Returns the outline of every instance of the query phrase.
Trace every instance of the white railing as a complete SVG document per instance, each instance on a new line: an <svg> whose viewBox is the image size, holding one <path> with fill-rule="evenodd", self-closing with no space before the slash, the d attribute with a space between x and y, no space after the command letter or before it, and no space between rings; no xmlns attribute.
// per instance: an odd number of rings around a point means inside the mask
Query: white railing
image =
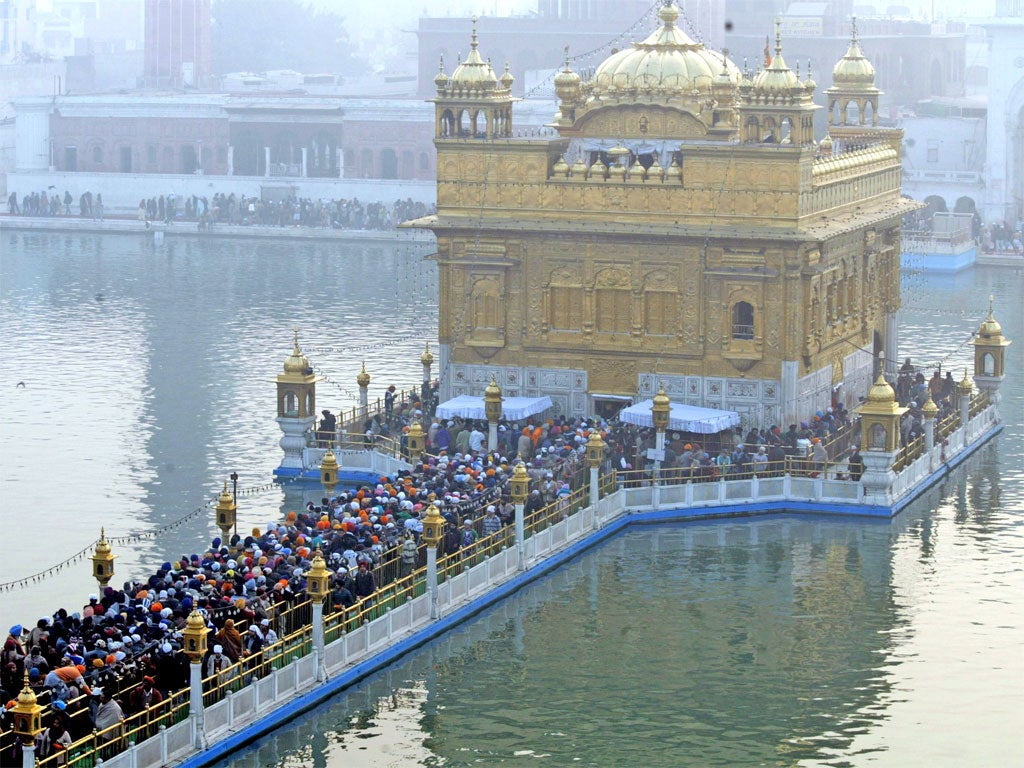
<svg viewBox="0 0 1024 768"><path fill-rule="evenodd" d="M860 482L786 475L781 477L749 478L661 486L659 506L669 510L687 507L710 507L758 501L806 501L860 503L865 499ZM316 686L314 657L307 654L204 709L206 742L213 744L225 736L252 723L286 701ZM334 676L392 646L398 640L430 625L428 595L422 595L351 631L325 647L324 658L328 676ZM526 565L527 569L570 545L580 541L627 512L653 507L654 486L621 488L600 500L596 506L587 507L525 540ZM511 546L437 585L438 608L442 616L507 581L519 571L516 549ZM989 406L948 436L945 446L937 445L932 452L921 455L897 475L892 490L893 501L912 491L924 490L920 483L943 463L961 454L997 423L996 406ZM195 751L194 721L190 719L163 730L158 735L103 762L108 768L154 768L181 760Z"/></svg>

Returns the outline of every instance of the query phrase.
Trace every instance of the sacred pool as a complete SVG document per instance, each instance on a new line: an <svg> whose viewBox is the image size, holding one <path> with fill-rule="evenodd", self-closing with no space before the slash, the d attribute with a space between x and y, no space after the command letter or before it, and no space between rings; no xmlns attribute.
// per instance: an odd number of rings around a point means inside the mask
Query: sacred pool
<svg viewBox="0 0 1024 768"><path fill-rule="evenodd" d="M953 277L904 276L900 355L961 372L972 360L968 341L995 296L996 314L1011 340L1002 395L1005 432L892 521L783 515L671 525L634 527L234 757L231 766L550 765L742 766L753 765L1013 765L1019 760L1024 654L1020 654L1024 583L1024 406L1024 272L1007 268L978 267ZM286 512L280 488L266 485L280 458L272 381L299 325L305 351L328 379L317 393L322 408L352 406L361 362L371 374L370 396L418 382L423 340L436 338L436 270L421 258L431 249L397 235L395 244L278 242L169 237L158 247L142 237L4 232L0 268L0 324L6 336L0 417L3 519L9 534L0 580L8 585L61 563L93 542L104 525L108 536L135 539L116 544L118 579L143 576L165 559L203 548L218 531L206 504L233 470L240 475L239 528L260 526ZM75 610L95 587L85 560L2 592L0 624L29 623L61 606Z"/></svg>

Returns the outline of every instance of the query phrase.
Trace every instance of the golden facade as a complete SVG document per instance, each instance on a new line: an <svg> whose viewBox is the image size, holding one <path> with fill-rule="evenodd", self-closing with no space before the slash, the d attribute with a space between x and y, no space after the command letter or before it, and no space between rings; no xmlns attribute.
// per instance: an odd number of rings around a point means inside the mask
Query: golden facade
<svg viewBox="0 0 1024 768"><path fill-rule="evenodd" d="M559 105L549 136L515 137L509 67L499 79L478 51L475 31L469 56L449 78L442 67L436 79L438 214L413 223L436 232L438 248L442 394L481 393L494 374L507 395L548 394L568 414L592 413L605 398L651 397L661 381L675 401L741 411L755 424L789 423L827 405L834 391L851 404L871 386L873 353L895 354L895 314L899 306L900 218L915 205L900 196L902 131L836 123L820 144L813 139L814 83L809 72L803 80L785 64L778 32L772 64L756 74L741 71L725 56L689 39L676 24L678 10L671 3L660 9L661 26L646 40L611 56L585 82L567 65L554 79Z"/></svg>

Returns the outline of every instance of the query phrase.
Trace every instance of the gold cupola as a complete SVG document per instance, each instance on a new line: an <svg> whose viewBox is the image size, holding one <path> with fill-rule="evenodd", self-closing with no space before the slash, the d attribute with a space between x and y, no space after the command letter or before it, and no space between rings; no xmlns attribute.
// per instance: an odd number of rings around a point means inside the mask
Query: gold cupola
<svg viewBox="0 0 1024 768"><path fill-rule="evenodd" d="M752 87L757 91L781 93L797 87L802 87L798 76L787 66L782 55L781 26L781 19L775 19L775 54L772 58L769 66L757 74L752 82Z"/></svg>
<svg viewBox="0 0 1024 768"><path fill-rule="evenodd" d="M481 139L510 138L512 134L512 103L511 90L514 80L508 64L499 80L489 60L485 60L480 52L477 34L477 16L472 18L472 29L469 55L457 65L450 77L446 77L443 66L435 77L436 96L428 101L435 103L435 139Z"/></svg>
<svg viewBox="0 0 1024 768"><path fill-rule="evenodd" d="M878 98L882 93L875 85L875 69L862 52L857 35L856 16L851 19L851 39L847 52L836 64L833 69L833 86L826 90L829 112L828 125L850 125L852 116L850 108L852 104L856 109L856 125L865 126L869 107L871 115L871 125L877 126Z"/></svg>
<svg viewBox="0 0 1024 768"><path fill-rule="evenodd" d="M277 393L277 414L279 418L312 420L314 417L316 405L315 398L315 391L318 378L314 373L310 362L300 349L298 337L298 327L294 331L293 351L284 361L283 372L276 377Z"/></svg>
<svg viewBox="0 0 1024 768"><path fill-rule="evenodd" d="M472 27L470 51L465 61L459 63L451 76L450 83L452 89L469 93L492 90L498 86L499 81L489 61L483 59L478 49L477 28L478 19L475 15L472 19Z"/></svg>
<svg viewBox="0 0 1024 768"><path fill-rule="evenodd" d="M881 373L868 393L866 401L853 410L861 416L861 449L867 451L895 452L899 447L900 433L899 428L900 418L908 409L899 405L892 387Z"/></svg>
<svg viewBox="0 0 1024 768"><path fill-rule="evenodd" d="M447 86L449 81L448 75L445 73L444 64L444 56L441 55L439 63L439 70L434 79L435 86L439 92L443 92Z"/></svg>
<svg viewBox="0 0 1024 768"><path fill-rule="evenodd" d="M981 377L1003 377L1005 372L1005 357L1006 349L1012 342L1003 335L1002 326L995 318L993 309L994 297L990 295L989 300L990 305L987 318L980 324L976 336L971 342L975 350L974 374L976 381Z"/></svg>

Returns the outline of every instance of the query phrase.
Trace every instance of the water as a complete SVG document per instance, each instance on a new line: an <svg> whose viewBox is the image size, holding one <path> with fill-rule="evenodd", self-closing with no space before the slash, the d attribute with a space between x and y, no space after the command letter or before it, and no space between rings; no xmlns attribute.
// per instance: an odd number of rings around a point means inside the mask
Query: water
<svg viewBox="0 0 1024 768"><path fill-rule="evenodd" d="M593 550L548 578L224 765L348 766L577 765L717 766L1018 765L1024 742L1018 723L1024 707L1024 655L1020 651L1024 578L1024 386L1024 275L989 267L950 278L905 277L902 354L954 367L958 380L972 356L966 341L995 293L997 315L1011 339L1002 407L1009 427L993 444L893 521L777 518L641 528ZM0 563L0 581L11 580L58 561L91 541L101 523L116 535L151 530L204 503L234 468L245 486L264 483L279 460L272 380L289 349L292 324L303 327L304 346L342 348L399 339L399 344L356 354L311 354L337 385L323 385L319 399L329 408L351 403L355 376L364 353L375 397L386 385L418 382L423 339L434 338L436 275L423 247L169 240L158 249L138 238L3 234L0 264L0 326L9 340L0 374L2 518L11 543ZM0 626L34 616L93 590L86 562L0 598ZM159 538L117 547L119 578L206 542L217 531L208 512ZM277 488L240 499L240 530L281 513L282 495Z"/></svg>
<svg viewBox="0 0 1024 768"><path fill-rule="evenodd" d="M3 233L0 245L0 324L6 344L0 375L0 493L3 522L25 539L0 558L0 584L57 564L97 539L102 525L110 537L150 532L180 519L216 497L228 475L237 470L240 490L266 486L281 458L273 380L292 348L293 326L301 327L300 342L311 358L330 380L318 386L318 407L335 410L357 404L355 377L363 360L371 374L370 398L381 397L387 385L418 386L423 376L419 358L426 340L436 340L436 269L424 244L315 243L169 238L158 248L142 237ZM86 559L26 589L0 593L0 627L18 621L35 624L40 605L71 608L96 588ZM158 538L115 545L117 579L143 574L166 559L199 550L217 533L212 511L206 510ZM283 493L273 486L239 497L239 531L262 525L282 514Z"/></svg>

